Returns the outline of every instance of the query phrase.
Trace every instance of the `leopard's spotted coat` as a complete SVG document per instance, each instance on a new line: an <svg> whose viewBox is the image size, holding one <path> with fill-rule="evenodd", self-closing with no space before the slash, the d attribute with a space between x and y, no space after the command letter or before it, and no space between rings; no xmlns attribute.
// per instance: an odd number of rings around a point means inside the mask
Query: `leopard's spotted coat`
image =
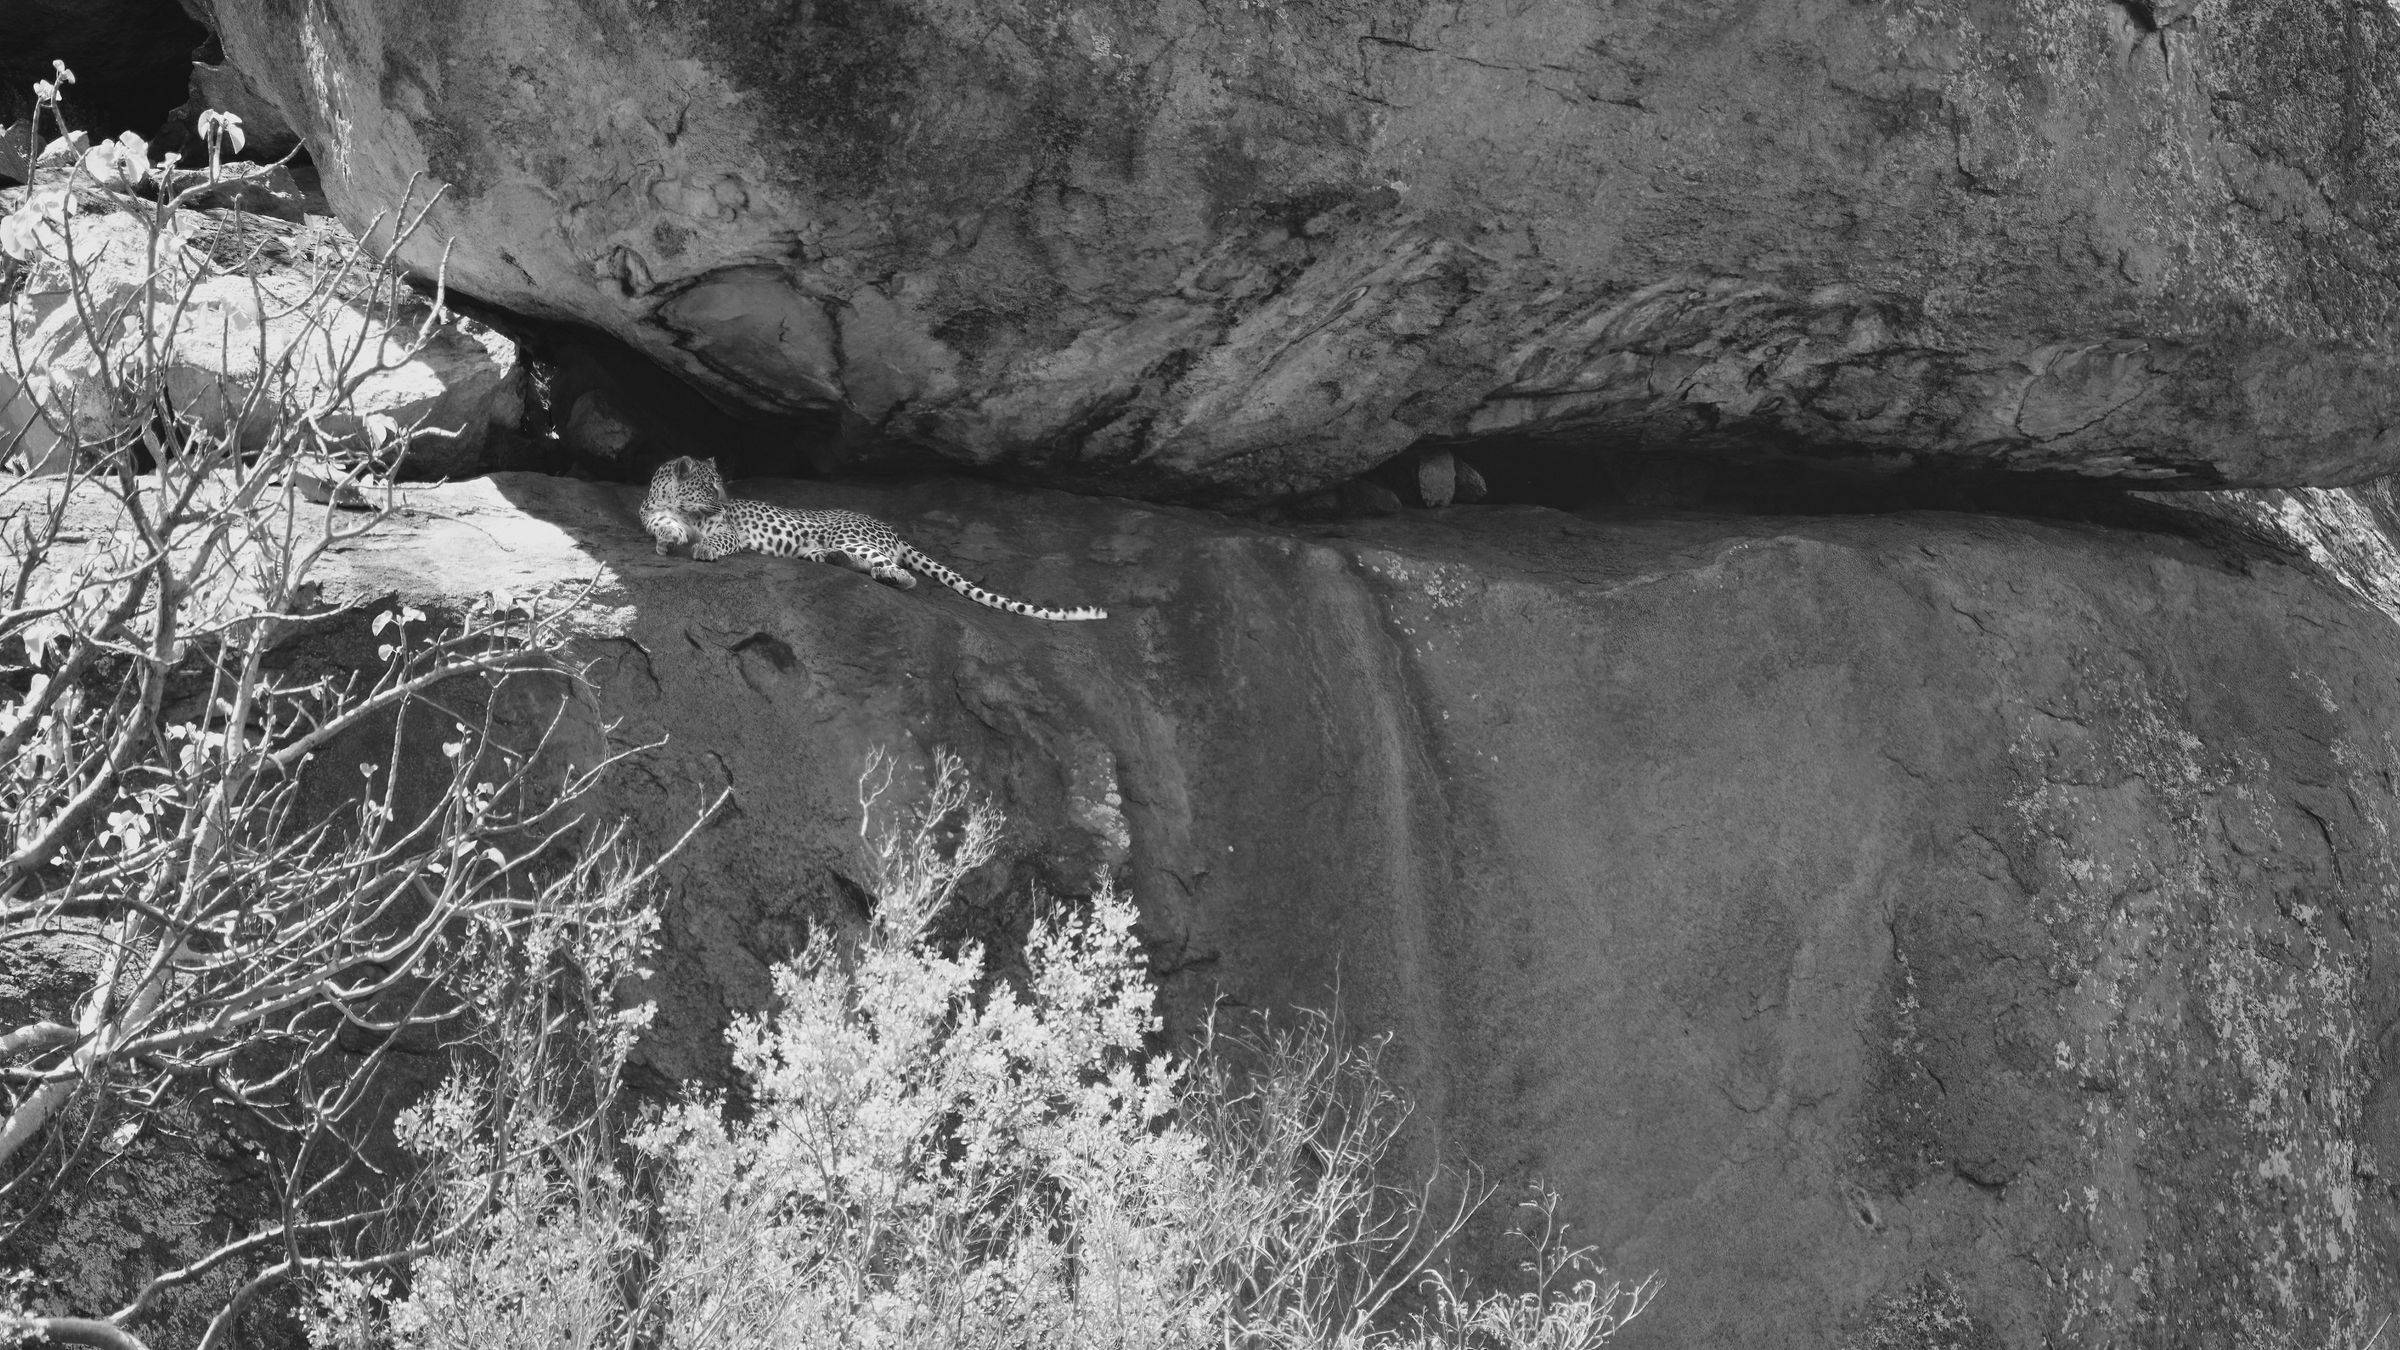
<svg viewBox="0 0 2400 1350"><path fill-rule="evenodd" d="M908 543L883 521L849 510L795 510L728 495L714 461L678 456L655 471L639 514L660 555L666 554L672 544L691 542L693 558L706 562L744 551L838 563L904 589L915 586L914 572L929 576L979 604L1016 614L1057 621L1105 619L1105 611L1096 607L1050 608L1029 604L986 590Z"/></svg>

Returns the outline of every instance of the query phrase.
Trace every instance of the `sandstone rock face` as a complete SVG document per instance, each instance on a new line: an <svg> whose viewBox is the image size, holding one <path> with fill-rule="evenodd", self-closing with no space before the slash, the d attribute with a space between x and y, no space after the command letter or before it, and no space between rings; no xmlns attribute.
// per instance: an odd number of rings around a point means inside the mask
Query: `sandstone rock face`
<svg viewBox="0 0 2400 1350"><path fill-rule="evenodd" d="M414 495L408 523L343 554L328 596L535 594L601 573L588 639L594 699L622 739L670 738L623 773L605 803L663 841L726 786L735 804L681 863L647 1064L668 1081L715 1072L726 1014L768 998L768 972L853 871L859 768L869 748L958 750L1016 823L1016 877L1071 886L1100 866L1130 877L1181 1022L1221 994L1257 1007L1340 1001L1353 1029L1391 1032L1431 1136L1503 1185L1546 1177L1617 1271L1663 1274L1667 1291L1624 1345L2362 1345L2400 1290L2398 973L2400 625L2357 594L2400 575L2373 506L2325 493L2251 504L2247 524L2275 547L1991 517L1585 519L1526 507L1463 509L1307 531L1047 495L751 483L754 496L868 510L994 587L1032 600L1105 604L1108 622L1049 625L795 561L654 558L625 488L507 475ZM2349 546L2320 570L2305 545L2339 532Z"/></svg>
<svg viewBox="0 0 2400 1350"><path fill-rule="evenodd" d="M189 99L172 113L172 124L176 129L194 128L201 113L213 110L233 114L241 119L245 142L238 153L251 160L262 163L280 160L300 145L299 138L284 121L279 110L250 86L239 70L229 65L194 61L190 66ZM186 156L198 162L206 159L206 146L193 129L189 134L192 151Z"/></svg>
<svg viewBox="0 0 2400 1350"><path fill-rule="evenodd" d="M1609 449L1826 452L1877 463L2040 469L2186 484L2342 484L2395 464L2393 213L2393 22L2386 12L2300 3L1998 1L1945 10L1904 4L1321 0L1235 6L1108 0L1060 11L1002 0L822 0L774 9L732 0L666 5L207 0L227 55L307 139L333 200L356 226L443 191L412 259L492 304L605 329L738 404L771 412L840 407L861 430L1022 478L1148 496L1254 498L1324 487L1423 439L1533 435Z"/></svg>
<svg viewBox="0 0 2400 1350"><path fill-rule="evenodd" d="M0 444L24 472L63 472L81 447L108 443L140 432L113 392L126 384L122 364L155 354L155 375L180 416L252 453L318 409L338 407L315 418L328 448L343 456L389 450L392 436L411 432L401 470L418 477L465 476L494 466L499 442L522 417L524 374L514 344L486 327L446 316L437 323L412 295L400 306L330 281L343 246L295 246L296 264L255 276L217 269L199 246L211 235L210 253L252 259L296 232L271 220L187 211L171 217L153 245L145 202L93 193L66 218L73 247L59 234L29 263L21 288L0 313ZM355 382L354 392L336 401L335 388Z"/></svg>

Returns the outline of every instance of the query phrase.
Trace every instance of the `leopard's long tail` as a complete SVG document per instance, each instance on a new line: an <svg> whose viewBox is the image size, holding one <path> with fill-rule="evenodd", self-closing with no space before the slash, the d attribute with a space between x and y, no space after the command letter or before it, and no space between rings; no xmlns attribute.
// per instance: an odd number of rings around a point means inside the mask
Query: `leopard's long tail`
<svg viewBox="0 0 2400 1350"><path fill-rule="evenodd" d="M985 606L1024 616L1056 621L1075 621L1105 619L1106 611L1098 607L1046 608L1009 598L978 586L956 571L935 560L913 546L904 543L901 561L909 568L938 581L969 599Z"/></svg>

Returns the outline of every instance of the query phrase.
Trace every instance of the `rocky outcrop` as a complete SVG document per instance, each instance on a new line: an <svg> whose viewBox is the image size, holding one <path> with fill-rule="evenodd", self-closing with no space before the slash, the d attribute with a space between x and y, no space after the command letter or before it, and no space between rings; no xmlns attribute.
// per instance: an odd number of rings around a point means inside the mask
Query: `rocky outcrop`
<svg viewBox="0 0 2400 1350"><path fill-rule="evenodd" d="M374 454L412 477L464 476L496 467L519 449L514 434L523 413L525 374L513 342L482 325L442 313L397 285L379 285L347 235L327 219L299 226L241 211L184 209L154 226L152 202L85 189L72 200L48 183L61 228L42 235L0 316L0 451L18 472L61 473L81 454L146 435L155 404L116 396L136 382L127 369L139 366L188 429L223 437L249 454L312 423L337 479L345 465ZM276 175L252 173L231 176L220 189L229 200L272 193ZM0 194L0 216L26 200L18 190Z"/></svg>
<svg viewBox="0 0 2400 1350"><path fill-rule="evenodd" d="M299 147L299 138L273 104L252 88L239 70L227 64L194 61L190 63L189 98L169 115L166 139L185 148L187 159L206 160L206 141L196 133L199 116L212 110L240 117L245 143L235 152L259 164L284 159Z"/></svg>
<svg viewBox="0 0 2400 1350"><path fill-rule="evenodd" d="M758 1006L807 923L849 903L860 766L869 749L959 751L1015 822L1015 862L970 904L970 925L1001 926L1027 883L1079 888L1096 867L1130 877L1182 1023L1221 995L1256 1007L1340 1001L1354 1029L1390 1032L1432 1140L1506 1184L1546 1177L1618 1271L1663 1273L1667 1290L1624 1345L2362 1345L2400 1290L2400 1098L2397 1094L2400 773L2400 625L2355 593L2399 576L2390 544L2341 493L2216 502L2221 519L2163 533L1934 513L1873 518L1587 518L1524 507L1463 509L1334 527L1265 529L1197 512L961 488L749 484L773 501L864 508L1008 594L1109 608L1105 624L1039 624L927 587L901 594L836 568L748 557L708 565L651 555L630 488L508 475L412 495L407 522L339 555L328 597L534 595L600 576L586 639L593 702L624 742L664 738L594 804L665 840L723 787L734 804L680 863L646 1061L654 1082L716 1073L728 1011ZM2311 563L2308 534L2342 529L2348 552Z"/></svg>
<svg viewBox="0 0 2400 1350"><path fill-rule="evenodd" d="M777 415L837 407L850 428L819 457L878 456L899 442L1020 478L1155 497L1261 498L1325 487L1420 441L1531 435L1610 451L1833 454L1858 465L2035 469L2185 484L2348 484L2395 467L2393 193L2392 15L2369 5L2013 1L1958 11L1807 0L1795 6L1499 0L1450 5L1334 0L1231 6L1115 0L1056 11L991 0L863 0L766 9L724 1L620 9L516 2L426 12L404 0L207 0L227 56L307 139L334 202L359 226L434 187L444 193L410 258L495 306L606 330L735 404Z"/></svg>

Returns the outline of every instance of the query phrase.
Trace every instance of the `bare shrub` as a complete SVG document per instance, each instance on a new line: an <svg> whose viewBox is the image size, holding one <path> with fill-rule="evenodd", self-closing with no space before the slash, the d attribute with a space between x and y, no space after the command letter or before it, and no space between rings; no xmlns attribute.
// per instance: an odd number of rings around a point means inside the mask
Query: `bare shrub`
<svg viewBox="0 0 2400 1350"><path fill-rule="evenodd" d="M383 523L393 499L363 494L356 454L334 434L361 385L405 361L425 334L369 332L353 321L360 294L399 295L389 256L414 222L389 221L387 249L357 249L294 297L253 296L295 339L270 347L262 326L208 418L193 417L194 388L172 382L206 268L179 243L178 197L124 198L97 216L75 208L77 194L130 192L150 171L135 142L75 156L24 194L0 231L16 266L61 278L56 319L94 363L77 403L36 397L0 441L0 463L25 464L28 439L50 437L52 476L0 478L0 960L28 969L63 941L96 954L67 1006L0 1030L0 1246L49 1253L48 1283L0 1282L0 1340L136 1346L135 1328L156 1327L177 1344L222 1345L261 1296L288 1282L332 1289L437 1250L496 1211L527 1149L605 1104L631 1023L610 1001L646 942L648 870L575 803L617 756L600 734L567 735L581 681L565 660L575 596L540 602L489 594L442 616L395 604L348 618L320 614L312 573L324 555ZM246 1155L258 1222L234 1235L185 1233L171 1263L137 1250L59 1275L74 1246L55 1240L99 1187L126 1170L129 1141L189 1130L198 1119L225 1125ZM391 1114L427 1060L447 1047L474 1091L434 1099L450 1131L467 1110L483 1144L484 1189L447 1201L448 1228L419 1224L424 1207L392 1187ZM363 671L312 675L278 661L292 635L346 623L370 626L378 658ZM117 280L103 292L87 227L130 221L135 247L106 250ZM414 745L434 767L415 777L400 768ZM553 709L519 726L508 707Z"/></svg>

